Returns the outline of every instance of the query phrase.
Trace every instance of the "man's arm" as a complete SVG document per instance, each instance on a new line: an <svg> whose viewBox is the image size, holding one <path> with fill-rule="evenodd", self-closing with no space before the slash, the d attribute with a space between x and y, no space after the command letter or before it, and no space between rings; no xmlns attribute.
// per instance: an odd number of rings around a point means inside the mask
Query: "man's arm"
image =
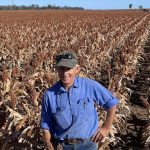
<svg viewBox="0 0 150 150"><path fill-rule="evenodd" d="M53 147L51 141L51 134L49 130L47 129L43 129L43 139L45 144L45 148L48 150L53 150Z"/></svg>
<svg viewBox="0 0 150 150"><path fill-rule="evenodd" d="M116 105L114 106L113 107L106 110L107 112L106 120L105 121L101 127L99 123L99 126L94 136L93 137L93 141L98 142L99 141L103 141L104 138L105 140L105 138L109 133L112 127L113 121L115 117L116 109Z"/></svg>
<svg viewBox="0 0 150 150"><path fill-rule="evenodd" d="M40 124L42 131L42 136L44 141L45 147L47 150L53 150L53 149L51 141L50 125L49 122L53 122L51 120L51 116L48 114L50 114L48 110L50 109L48 106L48 101L49 99L47 94L46 91L43 95L42 100L42 105L41 116L41 120Z"/></svg>

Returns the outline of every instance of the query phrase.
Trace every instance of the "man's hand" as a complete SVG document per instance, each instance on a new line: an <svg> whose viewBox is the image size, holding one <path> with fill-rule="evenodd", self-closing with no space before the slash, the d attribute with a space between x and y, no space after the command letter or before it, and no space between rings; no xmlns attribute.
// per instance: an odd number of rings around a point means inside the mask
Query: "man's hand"
<svg viewBox="0 0 150 150"><path fill-rule="evenodd" d="M99 122L99 126L97 130L92 139L94 142L103 142L103 141L109 133L111 129L113 121L115 116L116 110L116 106L114 106L106 110L107 112L106 119L102 126L101 126Z"/></svg>
<svg viewBox="0 0 150 150"><path fill-rule="evenodd" d="M45 149L48 150L53 150L54 149L52 144L51 141L51 134L49 130L47 129L43 129L43 138L45 145Z"/></svg>
<svg viewBox="0 0 150 150"><path fill-rule="evenodd" d="M45 143L45 149L48 150L54 150L53 146L51 142L47 142L49 143Z"/></svg>
<svg viewBox="0 0 150 150"><path fill-rule="evenodd" d="M98 127L98 128L95 134L92 139L94 142L104 142L102 141L106 138L110 131L110 128L102 127Z"/></svg>

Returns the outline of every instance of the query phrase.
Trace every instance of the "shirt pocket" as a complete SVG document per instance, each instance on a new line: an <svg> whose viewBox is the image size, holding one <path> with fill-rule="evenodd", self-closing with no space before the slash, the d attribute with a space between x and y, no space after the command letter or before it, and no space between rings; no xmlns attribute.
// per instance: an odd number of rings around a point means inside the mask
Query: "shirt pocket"
<svg viewBox="0 0 150 150"><path fill-rule="evenodd" d="M83 98L85 99L80 99L78 102L78 113L81 119L82 118L88 120L93 116L94 110L94 104L93 100L92 100L89 98Z"/></svg>
<svg viewBox="0 0 150 150"><path fill-rule="evenodd" d="M93 101L89 98L83 98L85 99L80 99L78 102L79 108L82 110L88 111L92 110L92 109L94 105L93 106Z"/></svg>
<svg viewBox="0 0 150 150"><path fill-rule="evenodd" d="M67 110L65 107L57 107L56 110L57 111L52 113L54 120L55 124L55 128L60 129L58 130L66 129L71 125L72 119L71 114L68 108Z"/></svg>

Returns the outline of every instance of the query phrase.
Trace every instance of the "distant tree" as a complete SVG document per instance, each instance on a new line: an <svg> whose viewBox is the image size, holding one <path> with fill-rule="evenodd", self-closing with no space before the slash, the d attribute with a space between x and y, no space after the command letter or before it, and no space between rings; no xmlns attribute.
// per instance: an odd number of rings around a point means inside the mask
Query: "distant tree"
<svg viewBox="0 0 150 150"><path fill-rule="evenodd" d="M132 9L132 6L134 5L130 4L129 5L129 9Z"/></svg>
<svg viewBox="0 0 150 150"><path fill-rule="evenodd" d="M36 4L32 4L30 7L32 8L30 9L38 9L40 7Z"/></svg>
<svg viewBox="0 0 150 150"><path fill-rule="evenodd" d="M139 9L141 9L142 11L143 7L142 4L141 6L140 4Z"/></svg>
<svg viewBox="0 0 150 150"><path fill-rule="evenodd" d="M29 6L21 5L22 6L17 6L13 4L14 5L4 5L6 6L0 5L0 10L33 10L37 9L35 10L44 9L56 9L54 10L60 9L64 9L69 10L67 9L76 10L84 10L84 8L80 7L72 7L66 6L62 7L53 5L43 6L40 7L39 5L35 4L33 4Z"/></svg>
<svg viewBox="0 0 150 150"><path fill-rule="evenodd" d="M48 9L52 9L53 6L49 4L48 6L47 4Z"/></svg>

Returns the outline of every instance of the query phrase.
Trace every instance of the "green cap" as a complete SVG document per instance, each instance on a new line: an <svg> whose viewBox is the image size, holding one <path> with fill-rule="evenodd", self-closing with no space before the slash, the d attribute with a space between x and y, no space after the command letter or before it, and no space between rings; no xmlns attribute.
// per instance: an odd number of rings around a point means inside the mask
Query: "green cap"
<svg viewBox="0 0 150 150"><path fill-rule="evenodd" d="M76 54L72 51L66 50L68 51L64 51L57 55L56 58L56 67L64 67L73 68L77 65L75 64L78 64L78 62Z"/></svg>

